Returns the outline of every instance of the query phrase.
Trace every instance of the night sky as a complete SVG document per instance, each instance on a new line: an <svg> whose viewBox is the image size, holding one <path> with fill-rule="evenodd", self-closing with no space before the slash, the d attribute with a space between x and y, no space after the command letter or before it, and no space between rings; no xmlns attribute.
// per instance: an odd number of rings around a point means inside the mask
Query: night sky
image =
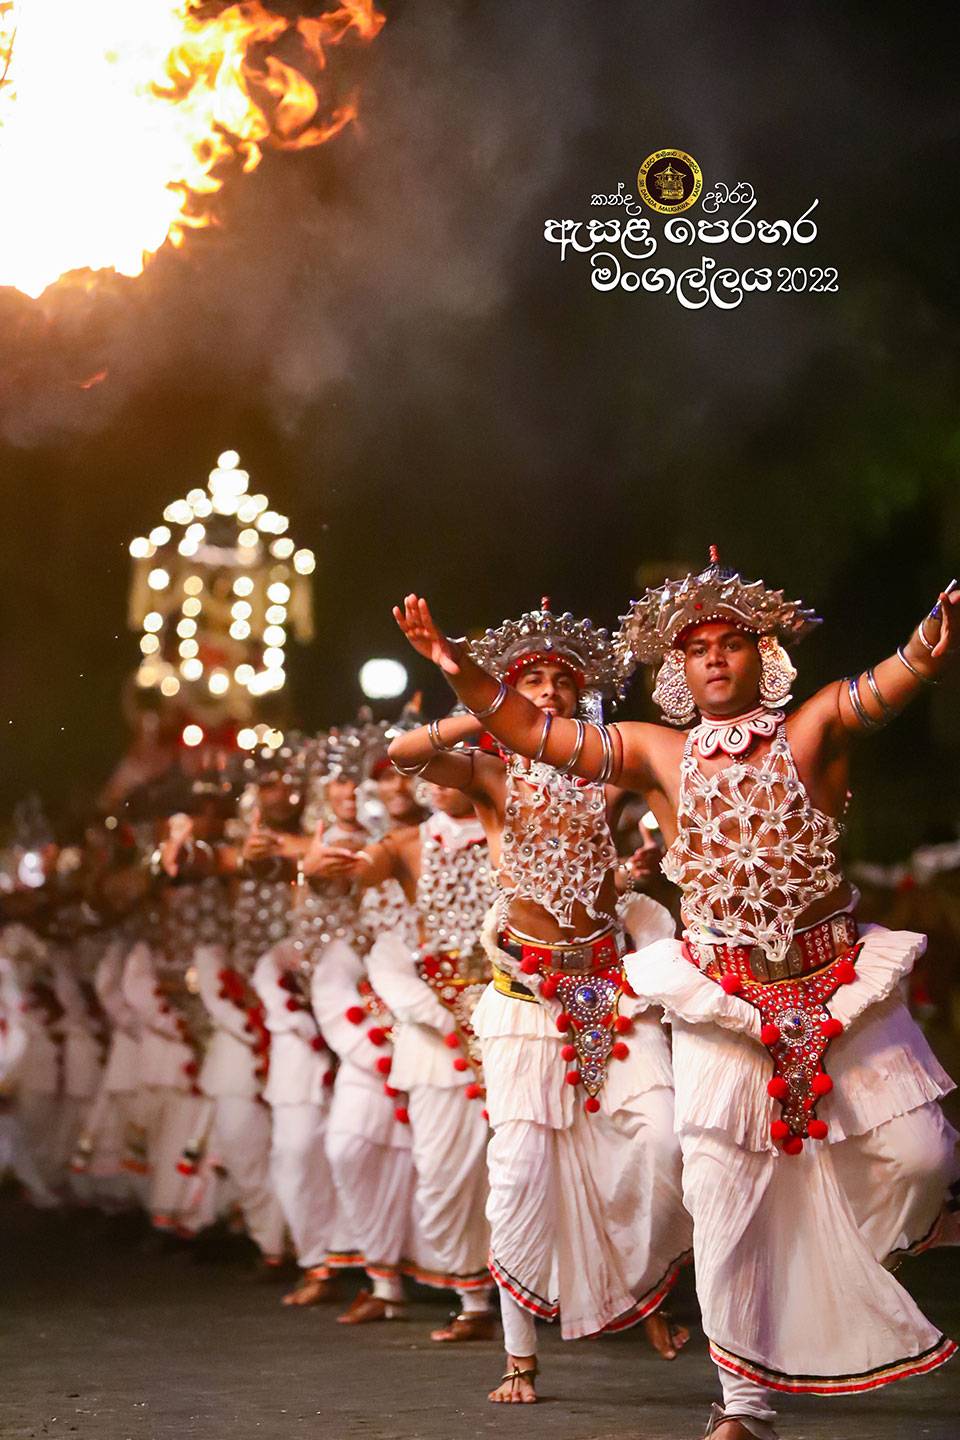
<svg viewBox="0 0 960 1440"><path fill-rule="evenodd" d="M317 550L315 643L290 657L293 709L307 726L348 719L360 701L356 670L371 654L406 656L389 608L410 587L424 591L456 634L536 604L541 594L609 625L657 567L703 561L713 540L726 560L801 597L828 620L801 653L797 694L892 650L960 564L960 431L956 257L958 100L945 6L755 3L411 0L382 6L389 20L376 42L347 60L360 89L361 122L316 152L268 155L258 172L230 183L215 207L219 225L161 253L140 279L57 285L40 302L0 289L0 454L3 585L0 612L1 813L32 788L55 810L64 798L95 791L126 743L120 692L139 655L125 626L129 539L159 523L164 504L204 481L220 450L233 446L301 543ZM710 182L750 180L759 195L758 217L794 219L819 196L817 244L789 249L792 264L837 266L838 295L753 295L737 311L685 311L670 296L595 292L586 256L561 261L542 236L546 217L590 220L590 193L634 187L640 161L662 145L691 152ZM862 755L851 833L858 852L888 858L951 830L959 805L960 680L955 679ZM447 692L415 661L435 711ZM754 248L723 263L783 263Z"/></svg>

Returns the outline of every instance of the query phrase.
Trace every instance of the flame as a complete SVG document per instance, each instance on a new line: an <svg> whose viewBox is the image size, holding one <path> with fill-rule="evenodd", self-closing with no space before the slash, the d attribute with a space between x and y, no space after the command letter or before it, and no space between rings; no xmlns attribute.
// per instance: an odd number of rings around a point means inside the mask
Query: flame
<svg viewBox="0 0 960 1440"><path fill-rule="evenodd" d="M0 286L12 286L34 299L69 271L110 271L135 277L165 242L181 245L188 230L210 225L209 199L220 190L231 167L250 173L260 162L265 148L298 149L323 143L356 117L356 100L326 101L319 88L329 48L345 39L372 40L385 22L371 0L346 0L322 15L291 20L275 14L257 0L243 0L213 14L190 0L0 0Z"/></svg>

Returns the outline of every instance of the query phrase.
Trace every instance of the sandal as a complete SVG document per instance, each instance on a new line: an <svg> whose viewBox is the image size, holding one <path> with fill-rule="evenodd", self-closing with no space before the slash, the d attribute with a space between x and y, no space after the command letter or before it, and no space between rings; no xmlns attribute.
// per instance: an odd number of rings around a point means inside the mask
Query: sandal
<svg viewBox="0 0 960 1440"><path fill-rule="evenodd" d="M467 1314L461 1313L453 1315L448 1325L431 1332L430 1340L440 1343L463 1343L476 1340L485 1341L493 1340L496 1335L496 1314L492 1311L478 1311Z"/></svg>
<svg viewBox="0 0 960 1440"><path fill-rule="evenodd" d="M533 1386L539 1371L539 1366L535 1363L533 1367L521 1370L517 1365L502 1375L497 1388L510 1381L511 1387L511 1393L519 1380L527 1380ZM491 1403L513 1403L511 1402L495 1401ZM536 1403L536 1396L534 1401L525 1403Z"/></svg>

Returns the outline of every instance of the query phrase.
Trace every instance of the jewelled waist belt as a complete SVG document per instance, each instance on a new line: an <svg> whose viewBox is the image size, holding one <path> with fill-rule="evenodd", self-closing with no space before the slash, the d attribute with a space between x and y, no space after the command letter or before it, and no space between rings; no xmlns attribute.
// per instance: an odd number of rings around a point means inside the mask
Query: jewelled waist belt
<svg viewBox="0 0 960 1440"><path fill-rule="evenodd" d="M767 1095L780 1106L780 1115L770 1122L770 1138L787 1155L799 1154L806 1140L824 1140L829 1124L816 1115L817 1106L834 1088L833 1078L826 1072L824 1062L830 1043L843 1033L843 1024L830 1013L829 1004L839 987L855 982L860 949L854 917L843 912L796 934L784 961L774 962L757 946L684 946L688 957L695 964L704 955L703 973L729 994L752 1006L761 1020L759 1039L773 1061L773 1073L767 1084ZM798 967L796 973L789 973L790 963Z"/></svg>
<svg viewBox="0 0 960 1440"><path fill-rule="evenodd" d="M630 1050L623 1037L632 1030L632 1020L619 1014L619 1000L626 987L621 960L628 947L622 930L614 928L594 940L571 945L534 944L504 931L498 938L500 947L519 962L522 974L541 975L540 997L549 1000L556 998L562 1007L554 1022L564 1040L559 1057L572 1067L563 1076L564 1084L583 1087L587 1094L584 1107L589 1114L600 1110L598 1094L604 1084L610 1060L626 1060ZM521 981L494 965L494 985L499 993L528 1002L537 998Z"/></svg>
<svg viewBox="0 0 960 1440"><path fill-rule="evenodd" d="M497 938L501 948L519 962L520 968L526 974L539 974L582 975L619 965L627 947L623 931L612 926L609 931L589 941L567 944L534 943L505 930Z"/></svg>
<svg viewBox="0 0 960 1440"><path fill-rule="evenodd" d="M810 975L821 969L856 944L858 936L856 920L850 913L839 913L796 933L783 959L772 958L759 946L723 944L698 944L687 941L684 945L685 956L703 970L735 976L742 981L764 984L773 984Z"/></svg>

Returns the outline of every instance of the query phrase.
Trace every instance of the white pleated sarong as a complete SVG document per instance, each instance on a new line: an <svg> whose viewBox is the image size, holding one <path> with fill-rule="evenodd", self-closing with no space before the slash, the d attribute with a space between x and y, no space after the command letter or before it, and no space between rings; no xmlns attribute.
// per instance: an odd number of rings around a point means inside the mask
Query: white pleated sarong
<svg viewBox="0 0 960 1440"><path fill-rule="evenodd" d="M827 1141L806 1141L799 1156L783 1155L769 1137L776 1104L766 1094L773 1063L759 1040L760 1016L745 1000L727 994L686 959L678 941L661 941L625 960L630 985L646 1002L662 1005L673 1025L677 1125L683 1149L685 1203L693 1216L698 1294L713 1358L723 1368L774 1390L817 1393L859 1392L937 1367L957 1349L932 1326L883 1264L892 1253L928 1244L956 1167L955 1136L934 1102L953 1087L900 999L899 985L925 947L923 936L866 926L854 983L841 987L829 1002L830 1012L848 1028L827 1049L824 1064L835 1085L817 1109L829 1126Z"/></svg>

